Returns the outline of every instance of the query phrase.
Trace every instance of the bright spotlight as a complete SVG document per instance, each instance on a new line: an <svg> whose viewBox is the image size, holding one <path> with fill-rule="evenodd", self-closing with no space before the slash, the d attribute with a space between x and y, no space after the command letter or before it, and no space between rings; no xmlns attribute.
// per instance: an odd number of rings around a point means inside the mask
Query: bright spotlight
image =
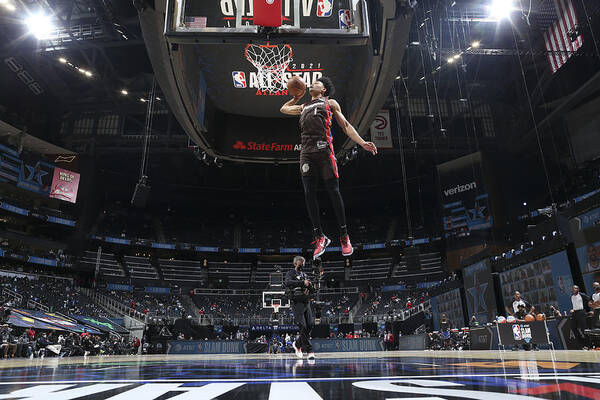
<svg viewBox="0 0 600 400"><path fill-rule="evenodd" d="M128 91L124 89L122 91L121 89L121 94L124 95L128 95Z"/></svg>
<svg viewBox="0 0 600 400"><path fill-rule="evenodd" d="M461 57L460 56L459 54L455 55L452 57L456 60L457 60Z"/></svg>
<svg viewBox="0 0 600 400"><path fill-rule="evenodd" d="M59 59L59 63L60 62L64 64L67 63L67 59L63 57L60 57Z"/></svg>
<svg viewBox="0 0 600 400"><path fill-rule="evenodd" d="M475 48L479 48L480 46L480 41L473 41L471 45L471 47Z"/></svg>
<svg viewBox="0 0 600 400"><path fill-rule="evenodd" d="M451 57L447 59L447 62L450 63L454 63L455 59L452 57Z"/></svg>
<svg viewBox="0 0 600 400"><path fill-rule="evenodd" d="M93 75L90 71L86 71L84 72L87 77L92 77Z"/></svg>
<svg viewBox="0 0 600 400"><path fill-rule="evenodd" d="M141 103L142 102L146 102L147 100L144 98L140 98Z"/></svg>
<svg viewBox="0 0 600 400"><path fill-rule="evenodd" d="M6 10L13 12L16 10L16 6L11 2L7 0L0 0L0 4L2 4Z"/></svg>
<svg viewBox="0 0 600 400"><path fill-rule="evenodd" d="M29 29L29 32L35 36L39 40L43 40L49 38L51 33L55 29L54 25L51 20L50 16L38 14L36 14L28 17L25 22Z"/></svg>
<svg viewBox="0 0 600 400"><path fill-rule="evenodd" d="M489 12L489 16L490 18L498 21L509 17L514 8L513 5L513 0L493 0L491 5L488 6Z"/></svg>

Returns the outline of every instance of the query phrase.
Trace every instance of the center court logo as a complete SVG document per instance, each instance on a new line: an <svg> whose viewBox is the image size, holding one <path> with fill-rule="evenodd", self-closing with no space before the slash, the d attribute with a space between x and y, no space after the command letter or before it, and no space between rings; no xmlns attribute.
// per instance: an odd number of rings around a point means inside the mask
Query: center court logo
<svg viewBox="0 0 600 400"><path fill-rule="evenodd" d="M236 140L232 147L234 150L255 151L282 152L296 151L300 151L302 145L298 144L283 144L275 142L268 143L264 142L261 143L252 141L246 143L240 140Z"/></svg>

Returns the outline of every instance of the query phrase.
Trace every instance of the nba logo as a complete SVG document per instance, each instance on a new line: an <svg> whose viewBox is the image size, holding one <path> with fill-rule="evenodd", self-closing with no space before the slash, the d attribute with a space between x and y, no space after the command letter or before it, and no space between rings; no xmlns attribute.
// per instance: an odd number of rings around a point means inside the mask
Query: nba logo
<svg viewBox="0 0 600 400"><path fill-rule="evenodd" d="M339 23L340 29L349 29L351 28L353 24L351 10L347 9L342 9L340 10L339 11Z"/></svg>
<svg viewBox="0 0 600 400"><path fill-rule="evenodd" d="M523 339L522 336L521 330L519 325L513 325L512 327L514 338L514 340L519 341Z"/></svg>
<svg viewBox="0 0 600 400"><path fill-rule="evenodd" d="M232 73L233 83L235 88L246 88L247 86L245 74L243 71L233 71Z"/></svg>
<svg viewBox="0 0 600 400"><path fill-rule="evenodd" d="M318 0L317 7L317 17L331 17L333 8L333 0Z"/></svg>

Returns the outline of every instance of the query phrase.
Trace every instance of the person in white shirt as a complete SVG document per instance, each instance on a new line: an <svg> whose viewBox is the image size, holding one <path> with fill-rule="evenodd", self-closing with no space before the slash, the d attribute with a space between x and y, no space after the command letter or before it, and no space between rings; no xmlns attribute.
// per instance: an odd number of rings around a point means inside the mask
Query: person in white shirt
<svg viewBox="0 0 600 400"><path fill-rule="evenodd" d="M579 341L585 349L586 347L586 340L584 334L585 329L587 328L586 319L587 314L586 312L589 307L589 297L584 293L579 291L579 287L575 284L572 288L572 297L571 295L572 308L570 311L573 323L573 330Z"/></svg>

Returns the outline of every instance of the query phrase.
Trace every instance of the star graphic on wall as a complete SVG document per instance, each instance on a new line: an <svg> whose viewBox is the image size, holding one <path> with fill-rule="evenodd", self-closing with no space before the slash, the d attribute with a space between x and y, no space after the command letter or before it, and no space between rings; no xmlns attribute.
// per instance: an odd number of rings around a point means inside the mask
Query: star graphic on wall
<svg viewBox="0 0 600 400"><path fill-rule="evenodd" d="M478 279L478 275L476 271L472 279L474 284L472 288L467 289L467 291L472 298L473 309L473 313L476 314L480 311L487 311L487 305L484 296L486 289L487 291L488 283L480 283L479 285Z"/></svg>

